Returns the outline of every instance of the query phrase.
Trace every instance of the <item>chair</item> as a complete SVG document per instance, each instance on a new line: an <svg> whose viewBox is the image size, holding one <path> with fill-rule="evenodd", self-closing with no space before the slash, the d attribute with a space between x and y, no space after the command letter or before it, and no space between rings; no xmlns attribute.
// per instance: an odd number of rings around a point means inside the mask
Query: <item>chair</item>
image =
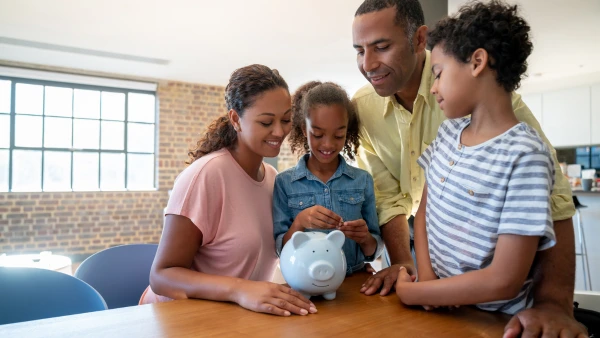
<svg viewBox="0 0 600 338"><path fill-rule="evenodd" d="M579 235L579 241L581 253L580 254L576 254L577 256L581 255L583 260L583 264L582 269L584 277L584 286L585 290L592 291L591 284L591 279L588 259L586 242L583 225L580 209L587 208L587 206L580 203L577 196L573 196L573 201L576 211L577 221L575 225L577 228Z"/></svg>
<svg viewBox="0 0 600 338"><path fill-rule="evenodd" d="M109 248L94 254L83 261L75 272L75 276L95 288L105 299L109 309L137 305L144 290L148 287L150 271L158 246L154 244L131 244Z"/></svg>
<svg viewBox="0 0 600 338"><path fill-rule="evenodd" d="M106 310L107 306L101 295L88 284L72 276L57 271L35 268L0 267L0 325L76 314L97 311Z"/></svg>

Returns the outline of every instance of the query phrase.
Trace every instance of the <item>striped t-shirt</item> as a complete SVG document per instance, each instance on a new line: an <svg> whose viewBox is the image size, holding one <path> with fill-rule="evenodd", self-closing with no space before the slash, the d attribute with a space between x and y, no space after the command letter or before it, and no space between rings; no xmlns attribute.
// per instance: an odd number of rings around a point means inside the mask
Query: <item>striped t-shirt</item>
<svg viewBox="0 0 600 338"><path fill-rule="evenodd" d="M460 143L461 132L470 124L470 117L443 121L436 138L417 161L424 170L428 189L426 212L426 219L430 258L434 272L441 278L449 277L484 268L491 264L499 234L511 234L541 237L538 250L543 250L554 246L556 240L551 215L550 197L553 184L554 173L552 157L548 148L533 128L524 123L519 123L504 133L477 146L467 147ZM530 275L515 299L476 304L481 309L512 314L531 306L532 302L531 290L532 280Z"/></svg>

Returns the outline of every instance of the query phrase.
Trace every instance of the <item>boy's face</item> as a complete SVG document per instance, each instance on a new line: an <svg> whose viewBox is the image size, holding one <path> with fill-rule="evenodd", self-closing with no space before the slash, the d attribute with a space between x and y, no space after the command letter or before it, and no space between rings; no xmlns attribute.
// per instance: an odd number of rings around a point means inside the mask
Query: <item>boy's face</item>
<svg viewBox="0 0 600 338"><path fill-rule="evenodd" d="M475 83L474 78L471 73L470 64L461 62L451 55L444 52L444 48L443 44L438 44L432 49L431 58L432 71L435 77L434 82L430 91L435 96L437 101L447 118L459 118L470 114L474 108L473 101L473 93L475 93Z"/></svg>
<svg viewBox="0 0 600 338"><path fill-rule="evenodd" d="M400 91L408 82L417 67L417 55L411 47L412 41L408 40L405 30L395 22L396 12L396 6L374 12L360 15L355 18L353 24L353 44L357 54L357 64L360 71L363 75L373 86L378 95L384 97L390 96Z"/></svg>

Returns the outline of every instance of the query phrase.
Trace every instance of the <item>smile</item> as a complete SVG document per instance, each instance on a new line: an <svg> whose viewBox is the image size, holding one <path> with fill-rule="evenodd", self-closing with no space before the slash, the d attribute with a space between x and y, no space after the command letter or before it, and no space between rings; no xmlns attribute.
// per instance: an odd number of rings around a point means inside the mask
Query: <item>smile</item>
<svg viewBox="0 0 600 338"><path fill-rule="evenodd" d="M376 84L382 82L388 75L389 77L389 73L381 76L371 77L369 78L372 84Z"/></svg>
<svg viewBox="0 0 600 338"><path fill-rule="evenodd" d="M282 142L280 141L265 141L267 144L275 148L281 147L280 146Z"/></svg>
<svg viewBox="0 0 600 338"><path fill-rule="evenodd" d="M327 287L330 285L320 286L313 283L311 284L318 287Z"/></svg>

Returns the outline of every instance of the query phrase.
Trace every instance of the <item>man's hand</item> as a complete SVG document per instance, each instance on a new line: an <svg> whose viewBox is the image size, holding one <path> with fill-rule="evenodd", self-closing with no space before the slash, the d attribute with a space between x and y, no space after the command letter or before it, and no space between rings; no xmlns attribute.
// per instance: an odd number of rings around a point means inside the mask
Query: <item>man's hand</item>
<svg viewBox="0 0 600 338"><path fill-rule="evenodd" d="M560 338L565 337L582 338L589 337L586 328L573 317L572 313L568 313L560 307L549 303L543 303L528 309L524 310L514 315L505 327L504 338L515 338L519 337L526 338L535 338L539 337L548 338Z"/></svg>
<svg viewBox="0 0 600 338"><path fill-rule="evenodd" d="M397 280L399 273L401 267L404 267L413 280L416 278L415 269L411 262L407 264L395 264L378 272L374 275L369 277L365 283L361 286L360 292L366 295L374 295L381 287L380 295L383 296L387 295L392 289Z"/></svg>

